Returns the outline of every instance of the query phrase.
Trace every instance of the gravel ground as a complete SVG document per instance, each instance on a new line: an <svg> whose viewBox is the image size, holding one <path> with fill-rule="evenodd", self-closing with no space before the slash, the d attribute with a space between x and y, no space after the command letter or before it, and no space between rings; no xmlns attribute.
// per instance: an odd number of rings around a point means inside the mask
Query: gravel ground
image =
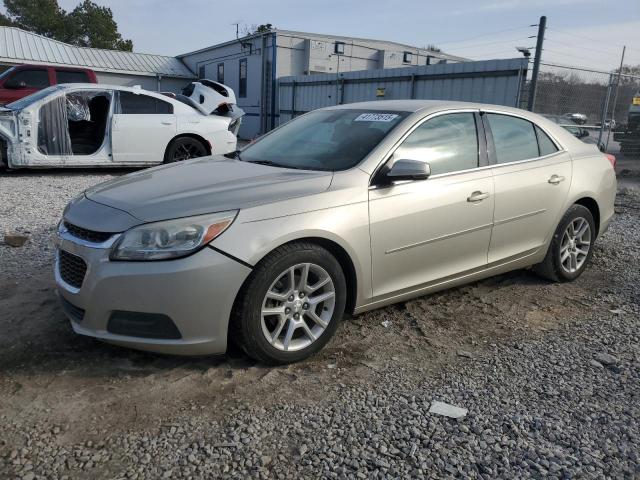
<svg viewBox="0 0 640 480"><path fill-rule="evenodd" d="M526 271L519 271L344 320L328 348L307 362L280 368L266 368L233 351L223 358L188 359L153 355L112 347L72 334L54 299L50 272L52 251L44 249L65 203L83 188L115 174L30 173L0 176L0 216L3 228L30 230L33 240L21 249L0 245L0 443L0 478L9 478L397 478L640 478L640 192L627 187L619 193L616 217L609 231L598 242L592 265L579 280L570 284L548 284ZM437 400L468 409L466 417L457 420L428 413L431 403Z"/></svg>

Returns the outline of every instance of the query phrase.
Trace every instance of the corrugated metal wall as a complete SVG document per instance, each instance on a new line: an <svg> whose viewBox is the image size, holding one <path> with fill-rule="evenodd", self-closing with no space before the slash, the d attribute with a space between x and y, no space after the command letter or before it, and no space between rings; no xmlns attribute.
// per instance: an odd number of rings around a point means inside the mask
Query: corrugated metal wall
<svg viewBox="0 0 640 480"><path fill-rule="evenodd" d="M470 62L377 70L368 70L331 74L304 75L279 78L279 122L283 123L296 116L318 108L335 105L363 101L394 99L427 99L469 101L512 106L518 106L522 86L526 77L528 61L523 58Z"/></svg>

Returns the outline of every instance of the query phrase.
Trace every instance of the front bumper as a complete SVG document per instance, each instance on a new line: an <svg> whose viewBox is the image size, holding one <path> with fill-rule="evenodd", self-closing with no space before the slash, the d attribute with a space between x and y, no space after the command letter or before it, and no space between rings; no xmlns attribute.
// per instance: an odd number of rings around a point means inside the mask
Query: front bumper
<svg viewBox="0 0 640 480"><path fill-rule="evenodd" d="M134 262L110 261L108 257L110 249L104 245L97 247L62 235L56 238L57 249L55 271L57 290L63 301L63 308L75 332L119 345L152 352L183 355L197 355L220 354L226 352L228 323L237 293L251 269L208 247L186 258L164 261ZM109 320L115 312L130 312L134 314L154 314L170 318L178 329L180 339L154 338L117 334L108 330ZM87 265L86 274L79 288L75 288L64 281L60 271L60 249L82 258Z"/></svg>

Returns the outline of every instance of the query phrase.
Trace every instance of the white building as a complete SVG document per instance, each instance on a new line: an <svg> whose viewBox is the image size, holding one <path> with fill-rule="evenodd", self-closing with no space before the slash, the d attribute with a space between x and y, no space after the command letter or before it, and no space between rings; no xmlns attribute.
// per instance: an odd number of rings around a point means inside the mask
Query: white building
<svg viewBox="0 0 640 480"><path fill-rule="evenodd" d="M277 98L274 81L283 76L322 73L337 73L349 71L367 70L465 61L466 59L398 43L367 39L317 34L283 30L275 30L271 32L252 35L177 56L201 78L207 78L224 83L234 89L240 105L246 113L240 135L249 139L276 126Z"/></svg>

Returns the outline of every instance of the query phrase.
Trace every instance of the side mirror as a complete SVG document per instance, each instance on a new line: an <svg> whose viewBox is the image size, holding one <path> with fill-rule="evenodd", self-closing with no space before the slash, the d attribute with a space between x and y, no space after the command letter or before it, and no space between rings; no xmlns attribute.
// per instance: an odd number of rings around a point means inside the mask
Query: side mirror
<svg viewBox="0 0 640 480"><path fill-rule="evenodd" d="M387 180L391 182L411 180L426 180L431 174L431 170L429 164L421 161L408 159L400 159L395 161L393 165L386 175Z"/></svg>
<svg viewBox="0 0 640 480"><path fill-rule="evenodd" d="M13 79L9 79L5 81L4 86L5 88L12 89L17 89L24 88L27 86L25 81L17 81Z"/></svg>

